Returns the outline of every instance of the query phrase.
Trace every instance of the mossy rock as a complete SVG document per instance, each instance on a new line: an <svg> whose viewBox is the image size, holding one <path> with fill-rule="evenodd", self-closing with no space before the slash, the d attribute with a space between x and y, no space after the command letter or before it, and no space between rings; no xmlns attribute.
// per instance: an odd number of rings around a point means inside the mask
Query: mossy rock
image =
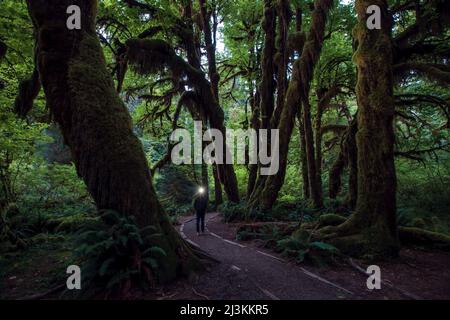
<svg viewBox="0 0 450 320"><path fill-rule="evenodd" d="M334 214L324 214L319 217L319 225L322 226L337 226L343 223L348 219L340 215Z"/></svg>

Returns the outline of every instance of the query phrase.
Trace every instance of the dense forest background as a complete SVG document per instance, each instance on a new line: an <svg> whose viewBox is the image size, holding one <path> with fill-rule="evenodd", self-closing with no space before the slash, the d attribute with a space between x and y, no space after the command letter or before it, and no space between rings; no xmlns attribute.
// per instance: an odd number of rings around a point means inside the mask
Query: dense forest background
<svg viewBox="0 0 450 320"><path fill-rule="evenodd" d="M245 239L260 237L271 240L272 248L301 261L339 252L374 260L397 256L400 244L447 248L450 242L449 86L450 22L449 2L444 0L369 1L293 0L137 0L72 1L83 9L81 32L64 30L68 14L62 8L71 1L24 1L0 0L0 272L28 272L35 256L49 256L40 268L50 270L42 280L41 287L65 277L64 271L69 262L84 262L94 283L123 288L124 281L137 277L139 282L163 282L202 267L205 256L181 241L173 227L180 217L192 215L192 200L200 184L208 186L211 211L222 212L225 222L297 222L297 226L278 229L241 228L238 238ZM174 128L192 129L196 119L212 129L280 128L280 173L270 177L260 176L258 165L180 166L171 165L169 137ZM382 30L367 30L365 8L372 3L381 7ZM313 238L318 254L310 250Z"/></svg>

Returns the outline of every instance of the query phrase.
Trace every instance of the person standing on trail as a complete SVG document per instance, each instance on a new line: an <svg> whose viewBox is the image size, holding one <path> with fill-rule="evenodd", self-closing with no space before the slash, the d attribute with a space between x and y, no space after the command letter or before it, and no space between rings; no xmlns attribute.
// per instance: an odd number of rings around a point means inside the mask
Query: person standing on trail
<svg viewBox="0 0 450 320"><path fill-rule="evenodd" d="M208 197L205 188L201 187L200 187L194 199L194 208L196 212L196 221L197 235L200 235L200 230L203 234L205 231L205 218L208 202Z"/></svg>

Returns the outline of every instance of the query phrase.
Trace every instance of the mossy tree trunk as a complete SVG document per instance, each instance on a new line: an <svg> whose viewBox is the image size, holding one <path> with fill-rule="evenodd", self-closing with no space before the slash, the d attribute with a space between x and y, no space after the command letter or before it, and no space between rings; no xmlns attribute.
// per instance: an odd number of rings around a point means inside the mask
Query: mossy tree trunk
<svg viewBox="0 0 450 320"><path fill-rule="evenodd" d="M340 92L339 87L335 86L325 89L319 88L317 91L317 96L318 100L317 109L316 115L314 123L315 139L315 159L316 163L317 177L318 191L321 198L323 193L322 186L322 140L323 136L322 129L322 119L324 114L330 106L331 100Z"/></svg>
<svg viewBox="0 0 450 320"><path fill-rule="evenodd" d="M306 144L302 112L301 107L301 103L299 106L300 109L297 114L297 117L299 125L299 130L300 152L300 161L301 167L302 183L303 195L304 199L310 199L309 184L308 171L306 155ZM296 29L297 34L301 34L302 30L303 16L303 12L301 7L297 6L295 10L295 15L296 19L295 23ZM301 43L295 46L302 50L303 49ZM294 57L295 50L291 53ZM301 55L301 51L297 53Z"/></svg>
<svg viewBox="0 0 450 320"><path fill-rule="evenodd" d="M274 96L276 87L274 79L275 71L274 58L276 54L276 49L275 45L276 37L276 8L273 0L264 0L264 18L262 24L265 36L264 47L262 54L262 73L260 86L261 104L260 110L261 122L261 129L270 129L270 121L275 108L275 101Z"/></svg>
<svg viewBox="0 0 450 320"><path fill-rule="evenodd" d="M304 128L303 122L302 111L300 110L298 115L299 129L300 151L300 157L301 169L303 188L303 196L306 200L310 198L308 170L307 164L306 151L306 144Z"/></svg>
<svg viewBox="0 0 450 320"><path fill-rule="evenodd" d="M98 1L68 0L27 0L28 9L36 31L37 39L37 64L48 106L54 120L60 125L66 144L70 147L78 173L84 180L99 209L109 209L133 217L139 227L154 226L163 236L154 244L163 248L168 256L161 261L160 281L169 281L181 274L185 274L200 266L199 261L180 237L170 223L158 200L154 190L147 161L140 142L133 133L131 117L116 91L110 73L107 69L103 51L96 34L95 23ZM82 13L82 29L69 31L66 26L67 8L71 5L79 5Z"/></svg>
<svg viewBox="0 0 450 320"><path fill-rule="evenodd" d="M347 164L347 157L344 151L342 146L343 142L341 142L341 149L337 157L330 170L329 175L329 199L336 199L340 191L342 183L341 177Z"/></svg>
<svg viewBox="0 0 450 320"><path fill-rule="evenodd" d="M260 119L259 129L271 130L271 119L275 109L275 97L276 84L274 79L275 73L275 69L274 58L276 54L276 30L277 12L274 0L264 0L264 17L262 23L262 28L264 31L264 46L262 51L261 64L261 80L259 84L259 102L260 102L258 111ZM253 184L252 193L247 199L249 203L253 203L258 200L267 177L259 174L260 168L258 164L256 180Z"/></svg>
<svg viewBox="0 0 450 320"><path fill-rule="evenodd" d="M211 16L210 12L208 9L208 5L206 0L199 0L201 18L201 22L203 31L208 63L208 73L214 95L218 103L220 104L219 88L220 76L217 70L216 55L215 35L213 35L213 31L210 24ZM222 189L218 172L216 165L213 165L213 171L215 191L215 203L216 207L223 203L222 193Z"/></svg>
<svg viewBox="0 0 450 320"><path fill-rule="evenodd" d="M397 255L399 246L396 218L396 177L394 161L394 132L393 127L394 111L392 63L393 59L391 32L391 18L388 12L387 2L383 0L356 0L356 11L358 15L358 24L353 32L357 45L354 59L358 69L357 95L358 105L356 144L357 144L358 188L356 211L345 223L337 227L326 228L320 232L329 235L325 238L334 239L334 243L345 251L357 255L365 255L373 258L392 257ZM382 20L382 30L368 30L366 25L367 15L366 10L369 5L377 5L381 8Z"/></svg>
<svg viewBox="0 0 450 320"><path fill-rule="evenodd" d="M272 208L277 198L283 184L286 172L289 145L293 130L295 118L298 112L300 103L303 105L303 115L307 152L310 191L315 207L321 207L321 198L317 191L317 178L315 169L314 152L314 141L310 114L309 111L309 92L315 66L319 59L324 39L325 29L328 13L332 6L332 0L316 0L314 4L315 8L312 14L312 18L311 27L301 57L294 63L290 82L287 91L284 106L280 117L280 121L278 126L280 143L279 154L279 170L277 174L267 177L261 191L253 193L250 207L260 207L264 209L268 209Z"/></svg>
<svg viewBox="0 0 450 320"><path fill-rule="evenodd" d="M398 240L396 218L396 176L394 160L394 143L395 139L393 125L395 111L393 93L393 77L392 70L393 52L391 34L391 18L388 12L388 6L386 0L356 0L356 7L359 23L355 30L355 36L358 46L354 57L358 70L358 81L356 89L358 104L358 130L356 136L358 167L358 191L355 218L362 228L359 232L365 236L367 241L371 244L370 249L374 254L389 255L397 255L398 245ZM366 26L367 15L366 10L369 5L377 5L381 8L382 18L382 30L368 30Z"/></svg>
<svg viewBox="0 0 450 320"><path fill-rule="evenodd" d="M348 183L348 193L346 201L348 206L353 211L356 205L357 193L357 156L356 135L358 128L356 116L346 129L341 138L340 151L337 158L330 171L329 178L329 197L332 199L336 199L341 187L341 177L346 167L348 167L349 172Z"/></svg>
<svg viewBox="0 0 450 320"><path fill-rule="evenodd" d="M220 77L217 68L214 42L213 41L213 36L210 24L210 17L206 0L199 0L200 8L200 14L206 47L207 53L209 82L204 79L200 81L195 81L194 86L196 91L203 103L204 111L207 115L212 128L220 130L225 135L225 129L223 109L220 107L219 98L219 85ZM184 13L185 17L188 21L187 26L189 31L183 33L183 44L185 48L190 66L201 72L201 59L200 44L197 38L193 27L192 6L192 0L185 0ZM217 165L215 170L217 177L215 177L215 190L216 198L221 204L222 200L222 189L218 182L222 184L229 200L235 202L239 202L239 196L236 177L233 165L222 164L224 165ZM227 148L225 140L224 154ZM206 84L210 89L205 88Z"/></svg>
<svg viewBox="0 0 450 320"><path fill-rule="evenodd" d="M215 204L216 210L223 202L222 188L216 164L212 166L214 182L215 202Z"/></svg>
<svg viewBox="0 0 450 320"><path fill-rule="evenodd" d="M302 110L305 140L306 144L305 145L308 173L308 176L310 195L312 203L315 208L321 208L323 205L322 198L320 181L317 169L317 164L315 156L314 136L313 132L311 116L311 108L309 100L309 93L307 96L303 95L302 100Z"/></svg>
<svg viewBox="0 0 450 320"><path fill-rule="evenodd" d="M349 176L348 177L348 193L347 197L346 202L348 206L351 210L354 210L356 206L358 190L358 153L357 148L356 137L358 126L357 119L354 119L350 125L349 133L346 139L346 151L348 159Z"/></svg>
<svg viewBox="0 0 450 320"><path fill-rule="evenodd" d="M277 39L277 52L273 59L276 67L277 83L277 94L276 107L271 119L271 128L277 128L279 120L284 104L286 91L288 86L288 69L289 59L288 36L292 14L289 1L285 0L279 0L277 4L278 22L277 26L278 30Z"/></svg>
<svg viewBox="0 0 450 320"><path fill-rule="evenodd" d="M251 112L250 125L251 129L257 130L261 127L260 120L260 98L259 89L256 88L256 90L252 88L251 92L250 103L252 114ZM248 181L247 185L246 200L250 199L251 196L255 187L258 174L258 164L250 164L249 167ZM250 79L249 83L253 83L253 79Z"/></svg>

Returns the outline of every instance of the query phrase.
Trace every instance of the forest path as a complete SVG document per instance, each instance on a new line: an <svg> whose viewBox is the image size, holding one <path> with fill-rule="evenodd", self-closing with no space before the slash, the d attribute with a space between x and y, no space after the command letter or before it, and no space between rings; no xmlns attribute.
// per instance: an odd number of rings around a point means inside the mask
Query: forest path
<svg viewBox="0 0 450 320"><path fill-rule="evenodd" d="M196 233L196 222L194 218L187 218L180 228L181 235L189 242L199 247L207 253L221 261L220 271L216 272L216 276L213 280L211 275L200 275L200 290L208 293L208 297L214 299L259 299L274 300L349 299L355 298L353 293L305 269L252 246L231 241L230 231L227 225L222 222L218 213L207 214L207 234L198 237Z"/></svg>

